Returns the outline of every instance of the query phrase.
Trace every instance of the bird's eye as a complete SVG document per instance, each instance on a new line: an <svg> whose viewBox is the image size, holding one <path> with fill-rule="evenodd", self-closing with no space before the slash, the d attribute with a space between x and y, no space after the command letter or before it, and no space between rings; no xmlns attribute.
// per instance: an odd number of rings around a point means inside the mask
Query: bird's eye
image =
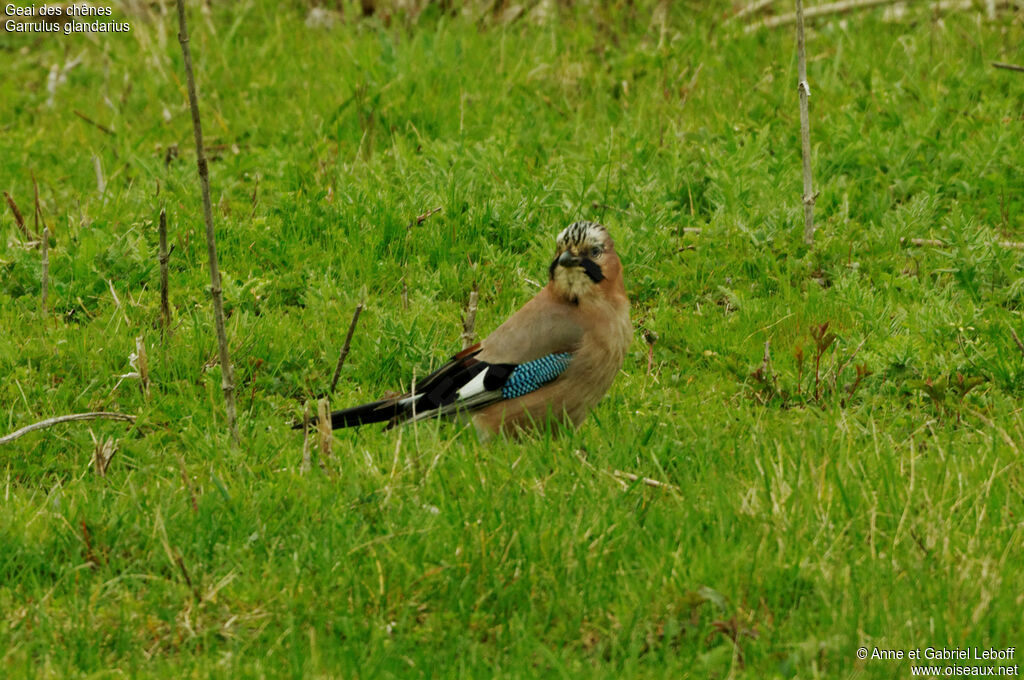
<svg viewBox="0 0 1024 680"><path fill-rule="evenodd" d="M594 246L593 248L592 246L590 253L591 257L596 257L602 254L603 250L600 246Z"/></svg>

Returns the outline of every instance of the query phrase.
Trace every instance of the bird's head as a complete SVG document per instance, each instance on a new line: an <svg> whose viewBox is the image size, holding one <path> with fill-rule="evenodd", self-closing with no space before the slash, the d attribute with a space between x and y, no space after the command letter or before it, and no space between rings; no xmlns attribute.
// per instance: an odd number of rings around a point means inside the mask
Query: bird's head
<svg viewBox="0 0 1024 680"><path fill-rule="evenodd" d="M564 229L557 238L555 256L549 268L550 282L555 291L567 299L576 303L597 292L601 286L613 281L619 282L621 278L621 265L615 252L611 237L605 227L595 222L581 221L572 224Z"/></svg>

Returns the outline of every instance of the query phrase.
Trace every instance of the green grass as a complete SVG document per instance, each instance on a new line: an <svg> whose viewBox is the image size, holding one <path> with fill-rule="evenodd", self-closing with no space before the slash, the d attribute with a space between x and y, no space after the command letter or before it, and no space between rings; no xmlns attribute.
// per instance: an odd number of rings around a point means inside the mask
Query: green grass
<svg viewBox="0 0 1024 680"><path fill-rule="evenodd" d="M1013 11L990 23L970 13L883 22L881 10L816 24L808 36L818 233L813 251L803 246L795 48L791 29L745 34L720 22L729 7L673 4L663 32L646 2L564 10L549 24L482 25L436 12L307 29L304 6L250 0L190 16L236 378L243 445L231 447L223 416L192 135L173 12L131 15L132 33L94 38L0 34L0 182L33 226L33 173L50 230L51 313L39 313L39 251L24 247L9 210L0 215L0 434L63 413L108 409L140 415L135 427L101 421L51 428L0 447L0 663L7 677L868 677L910 677L909 661L857 661L856 648L1020 647L1024 583L1023 358L1010 331L1024 335L1022 253L992 243L1024 240L1024 76L989 67L990 60L1024 63L1024 20ZM302 437L287 427L305 400L326 390L356 302L367 301L333 404L356 404L407 383L458 349L462 309L474 282L482 291L476 328L485 334L536 292L561 227L582 217L606 223L624 262L637 337L611 392L577 433L482 445L470 430L446 423L336 433L333 460L300 475ZM170 220L173 333L160 337L156 219L163 206ZM148 399L125 373L140 334L148 345L153 387ZM94 474L92 431L118 444L106 478ZM836 338L820 351L823 378L815 389L813 328L827 321ZM678 492L615 480L615 469L670 482ZM46 87L51 67L81 57L52 95ZM904 247L901 238L939 238L942 247ZM444 210L409 230L409 221L437 205ZM643 332L656 336L651 369ZM98 194L94 156L107 184ZM767 340L772 362L758 371Z"/></svg>

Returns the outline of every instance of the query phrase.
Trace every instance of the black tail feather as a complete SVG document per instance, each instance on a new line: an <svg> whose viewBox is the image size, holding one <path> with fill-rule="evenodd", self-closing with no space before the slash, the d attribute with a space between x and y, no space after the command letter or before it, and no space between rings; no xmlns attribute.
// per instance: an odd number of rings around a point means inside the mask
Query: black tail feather
<svg viewBox="0 0 1024 680"><path fill-rule="evenodd" d="M396 399L389 399L369 403L333 412L331 416L332 429L337 429L374 423L388 421L403 413L405 409L400 405Z"/></svg>
<svg viewBox="0 0 1024 680"><path fill-rule="evenodd" d="M332 430L380 422L389 421L405 412L405 408L399 404L397 399L386 399L332 412L331 417L331 424ZM292 429L303 429L303 422L298 422L292 425ZM315 427L318 419L315 415L309 421L311 427Z"/></svg>

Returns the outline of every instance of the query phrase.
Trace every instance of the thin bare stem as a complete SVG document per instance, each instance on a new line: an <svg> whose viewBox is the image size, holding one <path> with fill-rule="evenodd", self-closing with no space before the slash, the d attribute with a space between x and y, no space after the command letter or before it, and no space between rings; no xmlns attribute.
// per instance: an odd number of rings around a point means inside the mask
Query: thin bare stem
<svg viewBox="0 0 1024 680"><path fill-rule="evenodd" d="M474 288L470 293L466 315L463 322L462 345L462 349L466 349L474 344L475 336L475 322L478 304L478 292L476 289L476 284L474 284Z"/></svg>
<svg viewBox="0 0 1024 680"><path fill-rule="evenodd" d="M185 14L184 0L177 0L179 27L178 36L182 51L187 80L187 85L197 156L197 164L202 194L203 206L211 284L211 295L213 303L222 379L222 390L224 394L227 418L232 439L235 444L239 443L232 367L230 358L224 318L221 281L218 263L210 193L208 166L203 144L203 137Z"/></svg>
<svg viewBox="0 0 1024 680"><path fill-rule="evenodd" d="M1014 328L1010 327L1010 331L1013 339L1018 348L1021 352L1024 356L1024 342L1022 342L1020 338L1016 332Z"/></svg>
<svg viewBox="0 0 1024 680"><path fill-rule="evenodd" d="M93 120L84 114L77 110L73 110L73 114L75 115L84 121L94 126L110 136L115 134L113 130Z"/></svg>
<svg viewBox="0 0 1024 680"><path fill-rule="evenodd" d="M359 303L355 309L337 364L335 369L330 387L330 393L334 392L344 363L350 350L350 344L361 312L363 308L363 304Z"/></svg>
<svg viewBox="0 0 1024 680"><path fill-rule="evenodd" d="M318 401L318 420L317 424L319 439L320 462L323 466L326 461L332 458L332 441L333 439L330 412L328 399L324 398Z"/></svg>
<svg viewBox="0 0 1024 680"><path fill-rule="evenodd" d="M41 245L41 307L43 314L46 314L48 307L49 269L49 231L48 227L44 226Z"/></svg>
<svg viewBox="0 0 1024 680"><path fill-rule="evenodd" d="M159 255L160 277L161 317L162 329L165 333L170 326L169 292L169 272L168 274L169 254L167 243L166 210L161 208L159 219Z"/></svg>
<svg viewBox="0 0 1024 680"><path fill-rule="evenodd" d="M1019 72L1024 72L1024 66L1013 64L997 62L992 62L992 66L999 69L1009 70Z"/></svg>
<svg viewBox="0 0 1024 680"><path fill-rule="evenodd" d="M122 421L132 423L136 422L136 416L112 412L90 412L86 413L72 414L50 418L27 426L0 438L0 445L13 441L33 431L47 428L61 423L102 419Z"/></svg>
<svg viewBox="0 0 1024 680"><path fill-rule="evenodd" d="M303 441L302 461L300 469L301 473L306 474L311 468L311 459L312 439L310 435L310 430L311 412L310 403L307 401L304 406L303 423L304 440Z"/></svg>
<svg viewBox="0 0 1024 680"><path fill-rule="evenodd" d="M813 212L815 197L813 186L811 164L811 149L809 123L809 105L810 89L807 80L803 10L803 0L796 0L798 61L799 79L798 87L799 95L803 178L803 194L802 199L804 210L804 243L809 246L813 245L815 228Z"/></svg>
<svg viewBox="0 0 1024 680"><path fill-rule="evenodd" d="M150 377L148 359L144 336L140 336L135 339L137 363L140 380L140 388L144 397L149 399Z"/></svg>

